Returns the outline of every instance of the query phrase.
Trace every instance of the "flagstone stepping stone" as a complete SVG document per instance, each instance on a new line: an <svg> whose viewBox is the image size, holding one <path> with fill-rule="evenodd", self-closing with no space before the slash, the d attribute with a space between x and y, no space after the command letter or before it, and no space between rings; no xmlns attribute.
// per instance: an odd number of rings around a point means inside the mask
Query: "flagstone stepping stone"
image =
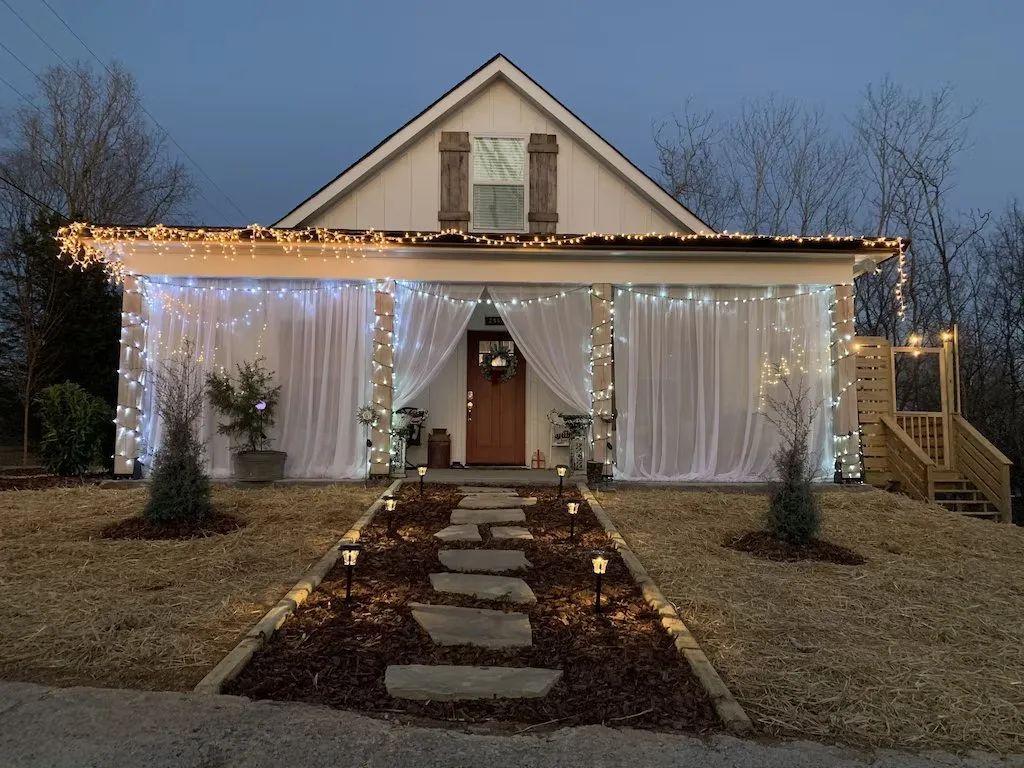
<svg viewBox="0 0 1024 768"><path fill-rule="evenodd" d="M536 497L528 497L508 496L492 494L466 495L459 502L457 507L463 509L477 509L481 510L506 508L512 506L530 506L536 504Z"/></svg>
<svg viewBox="0 0 1024 768"><path fill-rule="evenodd" d="M385 686L390 696L403 699L444 701L457 700L503 698L538 698L546 696L562 675L561 671L536 668L486 667L447 665L389 665L385 673Z"/></svg>
<svg viewBox="0 0 1024 768"><path fill-rule="evenodd" d="M459 492L464 494L479 495L481 494L486 495L492 494L501 495L517 495L515 489L504 487L478 486L459 486Z"/></svg>
<svg viewBox="0 0 1024 768"><path fill-rule="evenodd" d="M500 572L517 570L531 567L531 563L527 560L524 553L519 550L454 549L441 549L438 554L440 562L451 571L468 572Z"/></svg>
<svg viewBox="0 0 1024 768"><path fill-rule="evenodd" d="M443 541L464 541L479 542L483 540L476 524L452 524L433 535Z"/></svg>
<svg viewBox="0 0 1024 768"><path fill-rule="evenodd" d="M440 645L471 645L493 648L516 647L527 647L532 645L532 631L528 617L522 613L427 604L411 602L412 616L429 634L433 642Z"/></svg>
<svg viewBox="0 0 1024 768"><path fill-rule="evenodd" d="M496 523L525 522L525 513L520 509L506 509L465 509L452 511L450 521L452 525L467 524L478 525Z"/></svg>
<svg viewBox="0 0 1024 768"><path fill-rule="evenodd" d="M494 539L498 540L509 539L532 540L533 536L528 529L516 526L493 526L489 528L490 536Z"/></svg>
<svg viewBox="0 0 1024 768"><path fill-rule="evenodd" d="M438 592L470 595L482 599L507 599L513 602L524 603L536 603L536 596L526 582L519 578L514 577L461 573L435 573L430 575L431 586Z"/></svg>

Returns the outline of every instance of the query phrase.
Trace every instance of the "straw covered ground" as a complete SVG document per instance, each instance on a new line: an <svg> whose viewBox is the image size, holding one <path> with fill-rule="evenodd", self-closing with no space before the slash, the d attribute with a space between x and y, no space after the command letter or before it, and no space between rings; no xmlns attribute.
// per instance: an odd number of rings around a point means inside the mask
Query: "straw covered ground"
<svg viewBox="0 0 1024 768"><path fill-rule="evenodd" d="M282 487L251 489L214 486L214 508L244 520L245 526L228 534L188 540L112 540L99 537L104 526L140 512L148 492L145 488L126 490L89 487L0 492L0 679L49 683L189 691L259 617L285 594L310 564L320 558L382 490L356 484L315 487Z"/></svg>
<svg viewBox="0 0 1024 768"><path fill-rule="evenodd" d="M821 497L824 520L823 537L864 555L866 563L854 566L809 562L771 562L725 547L722 543L757 526L766 501L763 496L625 486L601 495L601 502L659 585L676 606L735 695L764 733L785 737L803 736L855 744L909 748L980 749L1006 753L1024 753L1024 590L1020 587L1024 560L1024 528L964 518L903 497L881 492L825 492Z"/></svg>

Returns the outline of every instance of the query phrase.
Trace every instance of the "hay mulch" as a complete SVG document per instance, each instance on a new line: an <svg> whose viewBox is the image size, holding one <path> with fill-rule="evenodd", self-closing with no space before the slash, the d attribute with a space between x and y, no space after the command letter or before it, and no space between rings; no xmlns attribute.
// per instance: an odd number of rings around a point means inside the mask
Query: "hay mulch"
<svg viewBox="0 0 1024 768"><path fill-rule="evenodd" d="M244 519L228 513L214 510L208 518L199 523L170 521L162 522L149 521L137 516L131 517L108 525L101 529L100 534L103 538L116 539L153 540L202 538L211 536L227 534L245 526Z"/></svg>
<svg viewBox="0 0 1024 768"><path fill-rule="evenodd" d="M101 537L102 529L142 510L148 489L103 489L92 487L10 492L0 496L0 678L60 685L85 685L185 691L191 689L239 639L357 519L382 489L353 484L316 487L283 487L248 489L214 486L214 509L245 522L245 527L223 535L183 540L114 540Z"/></svg>
<svg viewBox="0 0 1024 768"><path fill-rule="evenodd" d="M764 497L624 486L600 499L649 571L675 605L735 695L763 732L784 737L811 737L863 745L1024 752L1024 596L1020 576L1024 561L1024 529L966 518L893 494L828 492L822 494L823 538L863 554L868 561L855 567L812 562L771 562L721 546L728 535L757 528L766 503Z"/></svg>
<svg viewBox="0 0 1024 768"><path fill-rule="evenodd" d="M554 489L519 489L521 494L538 496L538 504L524 508L533 540L494 541L485 535L482 544L441 542L432 535L446 525L460 495L454 489L428 486L422 502L413 486L406 488L391 526L384 513L362 533L364 548L355 570L352 602L345 602L345 568L337 565L316 591L271 639L226 691L263 699L303 701L370 712L400 713L415 718L472 723L500 720L510 730L597 723L620 724L643 728L706 730L719 724L709 699L662 629L619 558L612 558L602 587L604 613L594 613L594 581L589 552L607 545L607 537L585 503L578 516L575 542L568 541L568 516ZM439 702L392 699L383 684L388 664L440 664L537 667L563 670L563 677L544 698ZM436 556L441 548L521 549L533 566L522 575L537 596L537 605L508 604L434 592L428 575L445 570ZM411 616L410 601L527 612L533 629L532 648L491 649L468 646L438 647Z"/></svg>
<svg viewBox="0 0 1024 768"><path fill-rule="evenodd" d="M848 548L820 539L816 539L806 543L797 544L780 540L764 531L755 531L728 538L725 545L733 549L766 559L781 562L792 562L808 560L844 565L862 565L866 559Z"/></svg>

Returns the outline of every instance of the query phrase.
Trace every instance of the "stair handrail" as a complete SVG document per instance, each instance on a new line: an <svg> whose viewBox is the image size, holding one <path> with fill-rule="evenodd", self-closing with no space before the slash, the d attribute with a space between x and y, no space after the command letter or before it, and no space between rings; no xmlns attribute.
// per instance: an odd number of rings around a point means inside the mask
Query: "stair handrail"
<svg viewBox="0 0 1024 768"><path fill-rule="evenodd" d="M906 488L917 498L928 501L935 501L933 474L937 465L898 423L892 414L882 414L879 420L886 426L887 436L893 437L906 454L909 454L909 460L897 451L889 450L889 469Z"/></svg>
<svg viewBox="0 0 1024 768"><path fill-rule="evenodd" d="M1012 518L1012 507L1009 468L1013 463L960 414L953 414L954 434L954 449L957 459L957 468L985 495L986 499L999 510L999 522L1010 522ZM966 451L960 432L965 433L973 443L972 449L980 454L980 458L988 461L991 465L988 477L982 474L975 465L975 460Z"/></svg>

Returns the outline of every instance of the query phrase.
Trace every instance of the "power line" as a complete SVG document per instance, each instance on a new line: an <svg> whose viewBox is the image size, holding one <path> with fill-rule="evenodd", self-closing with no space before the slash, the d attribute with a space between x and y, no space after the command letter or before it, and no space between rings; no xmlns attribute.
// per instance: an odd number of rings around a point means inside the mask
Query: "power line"
<svg viewBox="0 0 1024 768"><path fill-rule="evenodd" d="M50 51L67 67L69 72L75 71L75 68L40 35L6 0L0 0ZM26 71L33 76L40 85L45 87L45 83L41 77L7 46L0 40L0 47L19 63ZM219 207L215 204L205 195L201 189L196 188L196 191L201 199L209 205L223 221L227 221L227 217ZM167 130L162 127L146 110L137 96L136 100L143 112L149 116L161 131L187 156L188 156ZM10 83L4 79L0 78L9 87L28 103L38 111L42 113L42 109L17 89ZM87 75L80 72L82 83L91 91L96 92ZM101 61L97 59L112 78L113 76L111 70ZM197 163L189 157L193 164L205 175L210 178ZM86 46L85 46L95 58L95 54ZM56 16L56 11L50 9ZM239 210L239 212L244 218L244 214ZM75 38L81 40L76 34ZM63 22L67 26L63 19L59 19ZM68 27L69 31L73 31ZM228 198L229 202L233 202Z"/></svg>
<svg viewBox="0 0 1024 768"><path fill-rule="evenodd" d="M0 181L4 182L10 187L41 207L48 210L66 221L70 222L70 219L64 214L56 210L49 205L25 190L4 176L0 174Z"/></svg>
<svg viewBox="0 0 1024 768"><path fill-rule="evenodd" d="M41 84L43 83L42 79L19 57L8 47L0 40L0 47L5 51L27 71Z"/></svg>
<svg viewBox="0 0 1024 768"><path fill-rule="evenodd" d="M6 79L0 76L0 81L13 91L31 106L38 110L39 108L34 102Z"/></svg>
<svg viewBox="0 0 1024 768"><path fill-rule="evenodd" d="M0 0L20 22L62 62L71 70L71 66L56 49L47 42L17 11L7 0Z"/></svg>
<svg viewBox="0 0 1024 768"><path fill-rule="evenodd" d="M174 138L167 129L163 127L139 100L139 107L167 137L171 142L230 204L238 213L244 221L249 221L247 216L232 199L212 178L199 164ZM103 68L109 75L113 76L113 72L109 68L50 4L47 0L39 0L76 39Z"/></svg>

